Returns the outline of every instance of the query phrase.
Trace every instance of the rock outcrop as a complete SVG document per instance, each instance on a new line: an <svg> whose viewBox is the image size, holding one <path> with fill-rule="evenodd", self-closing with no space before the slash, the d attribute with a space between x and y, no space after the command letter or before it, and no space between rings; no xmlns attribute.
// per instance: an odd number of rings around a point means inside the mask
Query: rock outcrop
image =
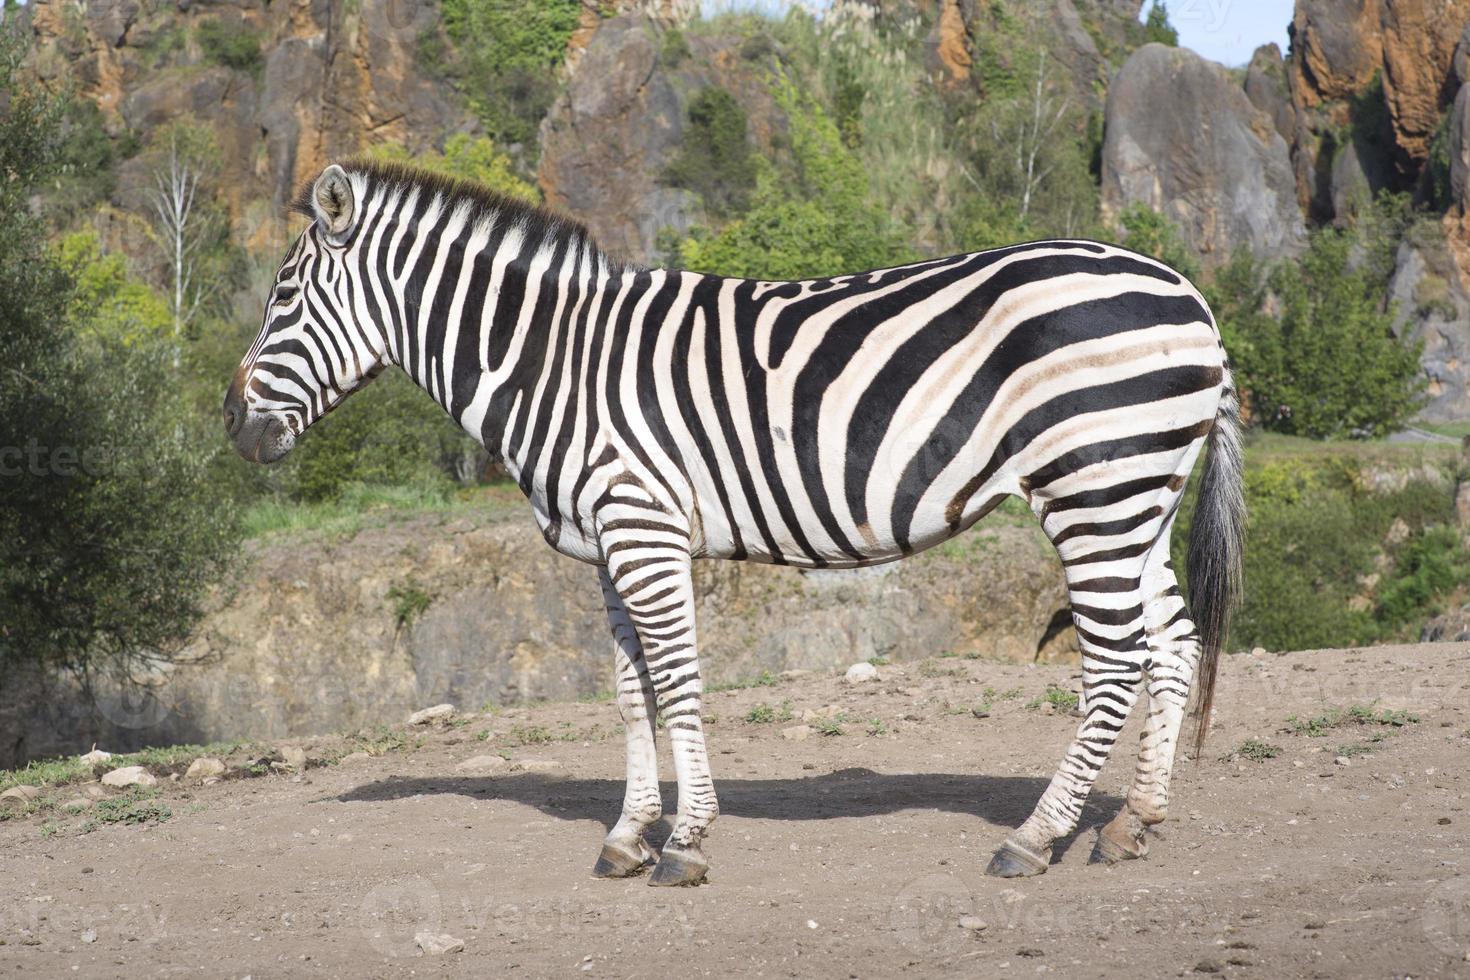
<svg viewBox="0 0 1470 980"><path fill-rule="evenodd" d="M1142 203L1169 216L1179 227L1185 240L1208 266L1225 262L1234 248L1247 248L1259 257L1278 257L1293 252L1303 241L1304 229L1296 198L1287 146L1270 115L1256 107L1226 70L1187 50L1150 43L1132 54L1116 75L1108 93L1102 163L1102 189L1104 210L1115 215L1134 203Z"/></svg>
<svg viewBox="0 0 1470 980"><path fill-rule="evenodd" d="M35 43L30 62L44 78L75 82L81 96L97 103L112 134L128 132L145 141L162 124L189 119L212 128L223 169L216 182L247 245L277 247L285 235L283 210L298 185L330 161L389 140L419 150L458 130L474 130L476 123L448 83L420 70L416 58L420 36L438 28L438 6L428 0L365 0L351 4L322 0L225 0L204 4L158 0L105 0L78 5L59 0L36 0L27 7ZM259 59L234 66L214 63L199 42L200 27L211 22L223 25L223 33L259 39ZM117 193L122 200L139 196L150 181L140 161L120 174Z"/></svg>
<svg viewBox="0 0 1470 980"><path fill-rule="evenodd" d="M1394 274L1389 285L1389 300L1396 312L1396 331L1424 345L1420 361L1426 384L1425 394L1428 401L1421 415L1427 420L1445 422L1470 418L1470 247L1452 239L1445 241L1432 238L1424 243L1408 239L1399 246Z"/></svg>
<svg viewBox="0 0 1470 980"><path fill-rule="evenodd" d="M102 686L94 709L64 682L31 697L37 679L0 678L8 697L0 705L0 767L22 757L78 752L98 741L118 752L148 745L244 738L285 738L401 722L415 709L447 702L465 709L537 699L574 699L611 688L611 648L594 569L551 552L520 504L469 518L424 518L362 531L346 541L257 543L248 547L246 573L227 602L204 618L185 656L196 663L157 674L151 693ZM916 658L954 649L1015 661L1070 659L1076 655L1062 572L1054 552L1029 516L1019 527L998 514L949 544L904 562L864 570L815 572L731 562L695 563L703 674L713 684L789 669L841 670L867 657ZM431 601L420 615L400 614L390 591L423 593Z"/></svg>

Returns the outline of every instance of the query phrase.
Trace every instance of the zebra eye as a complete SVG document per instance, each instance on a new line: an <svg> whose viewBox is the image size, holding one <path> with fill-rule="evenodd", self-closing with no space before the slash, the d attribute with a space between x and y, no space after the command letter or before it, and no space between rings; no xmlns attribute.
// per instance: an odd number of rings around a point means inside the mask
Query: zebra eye
<svg viewBox="0 0 1470 980"><path fill-rule="evenodd" d="M274 302L279 303L287 303L296 297L299 291L298 287L288 284L284 284L277 287L274 298Z"/></svg>

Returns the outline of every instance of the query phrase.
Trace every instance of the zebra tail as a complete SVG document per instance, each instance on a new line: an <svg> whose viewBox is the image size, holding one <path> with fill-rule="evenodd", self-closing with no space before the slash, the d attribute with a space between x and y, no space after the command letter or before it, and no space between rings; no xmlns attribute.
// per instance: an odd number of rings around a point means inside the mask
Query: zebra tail
<svg viewBox="0 0 1470 980"><path fill-rule="evenodd" d="M1243 464L1238 399L1232 384L1227 380L1217 419L1209 437L1208 452L1190 535L1187 572L1190 610L1200 635L1201 658L1194 688L1196 692L1188 718L1194 757L1200 759L1212 712L1220 652L1227 639L1231 616L1240 602L1246 509L1243 488Z"/></svg>

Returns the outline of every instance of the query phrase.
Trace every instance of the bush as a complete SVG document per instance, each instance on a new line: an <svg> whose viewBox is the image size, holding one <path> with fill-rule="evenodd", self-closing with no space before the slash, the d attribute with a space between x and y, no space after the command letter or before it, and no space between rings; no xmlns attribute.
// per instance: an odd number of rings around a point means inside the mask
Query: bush
<svg viewBox="0 0 1470 980"><path fill-rule="evenodd" d="M399 144L384 144L371 148L369 157L389 162L403 163L454 178L476 182L507 196L535 204L541 203L541 195L536 187L516 174L512 159L498 149L493 141L485 137L472 137L466 134L456 134L449 137L442 152L433 150L415 155Z"/></svg>
<svg viewBox="0 0 1470 980"><path fill-rule="evenodd" d="M691 100L688 111L689 123L678 155L666 168L663 176L665 183L693 191L699 195L708 213L717 216L738 214L746 210L756 181L756 168L747 131L747 117L745 111L728 91L718 86L710 86L703 89Z"/></svg>
<svg viewBox="0 0 1470 980"><path fill-rule="evenodd" d="M365 389L350 396L331 413L315 423L280 466L277 485L281 493L293 500L312 502L332 500L354 485L404 485L447 496L466 461L476 459L476 445L448 416L401 371L391 369Z"/></svg>
<svg viewBox="0 0 1470 980"><path fill-rule="evenodd" d="M1401 489L1385 493L1369 490L1362 477L1362 463L1336 452L1271 458L1248 465L1245 486L1250 519L1244 554L1244 604L1233 625L1230 642L1237 647L1263 646L1269 649L1303 649L1348 646L1412 637L1444 597L1470 584L1470 557L1463 551L1458 530L1453 527L1453 500L1443 487L1419 478L1409 480ZM1182 581L1195 483L1193 479L1172 541L1173 561ZM1398 535L1390 532L1401 521Z"/></svg>
<svg viewBox="0 0 1470 980"><path fill-rule="evenodd" d="M1229 293L1220 304L1228 313L1227 345L1236 364L1255 419L1267 427L1315 438L1380 436L1400 429L1422 406L1418 345L1406 344L1392 333L1392 314L1381 307L1384 283L1354 262L1356 243L1349 233L1326 228L1314 234L1307 252L1297 260L1282 262L1261 279L1254 263L1243 257L1219 280ZM1273 297L1279 311L1268 310L1268 297Z"/></svg>
<svg viewBox="0 0 1470 980"><path fill-rule="evenodd" d="M714 234L696 234L679 244L677 262L691 269L730 276L772 279L791 279L847 273L902 263L915 257L884 212L871 201L867 175L858 157L845 145L835 124L820 106L798 93L790 79L783 75L773 81L775 99L788 117L792 157L789 170L780 173L772 166L760 166L749 212Z"/></svg>
<svg viewBox="0 0 1470 980"><path fill-rule="evenodd" d="M442 7L444 29L454 47L445 56L445 69L458 83L493 138L502 143L534 144L537 127L554 98L558 84L557 73L565 57L567 44L580 19L583 5L577 0L444 0Z"/></svg>
<svg viewBox="0 0 1470 980"><path fill-rule="evenodd" d="M196 39L204 55L208 60L237 70L256 71L262 67L263 61L259 34L242 23L228 23L221 19L210 19L202 22L196 30Z"/></svg>

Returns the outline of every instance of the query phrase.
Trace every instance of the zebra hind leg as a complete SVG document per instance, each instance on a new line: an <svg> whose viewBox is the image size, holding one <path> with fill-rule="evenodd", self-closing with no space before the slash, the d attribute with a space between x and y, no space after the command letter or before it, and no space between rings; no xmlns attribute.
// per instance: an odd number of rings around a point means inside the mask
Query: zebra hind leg
<svg viewBox="0 0 1470 980"><path fill-rule="evenodd" d="M1065 538L1048 528L1062 555L1083 659L1083 718L1059 768L1028 819L1008 836L991 860L986 873L1006 878L1044 874L1050 861L1052 842L1074 831L1087 796L1122 729L1140 690L1146 653L1141 587L1143 559L1115 556L1134 550L1097 535L1073 534Z"/></svg>
<svg viewBox="0 0 1470 980"><path fill-rule="evenodd" d="M605 603L613 636L617 705L625 730L627 757L625 797L620 818L607 836L593 871L593 877L611 878L637 875L657 858L644 839L645 830L663 816L657 769L654 695L635 628L604 570L601 576Z"/></svg>
<svg viewBox="0 0 1470 980"><path fill-rule="evenodd" d="M1135 776L1125 803L1115 818L1101 830L1091 858L1093 862L1108 863L1145 856L1148 848L1144 830L1164 821L1168 805L1170 781L1191 683L1200 654L1197 630L1180 593L1167 553L1168 533L1164 534L1145 572L1145 623L1148 635L1149 656L1146 672L1148 708L1141 737Z"/></svg>

